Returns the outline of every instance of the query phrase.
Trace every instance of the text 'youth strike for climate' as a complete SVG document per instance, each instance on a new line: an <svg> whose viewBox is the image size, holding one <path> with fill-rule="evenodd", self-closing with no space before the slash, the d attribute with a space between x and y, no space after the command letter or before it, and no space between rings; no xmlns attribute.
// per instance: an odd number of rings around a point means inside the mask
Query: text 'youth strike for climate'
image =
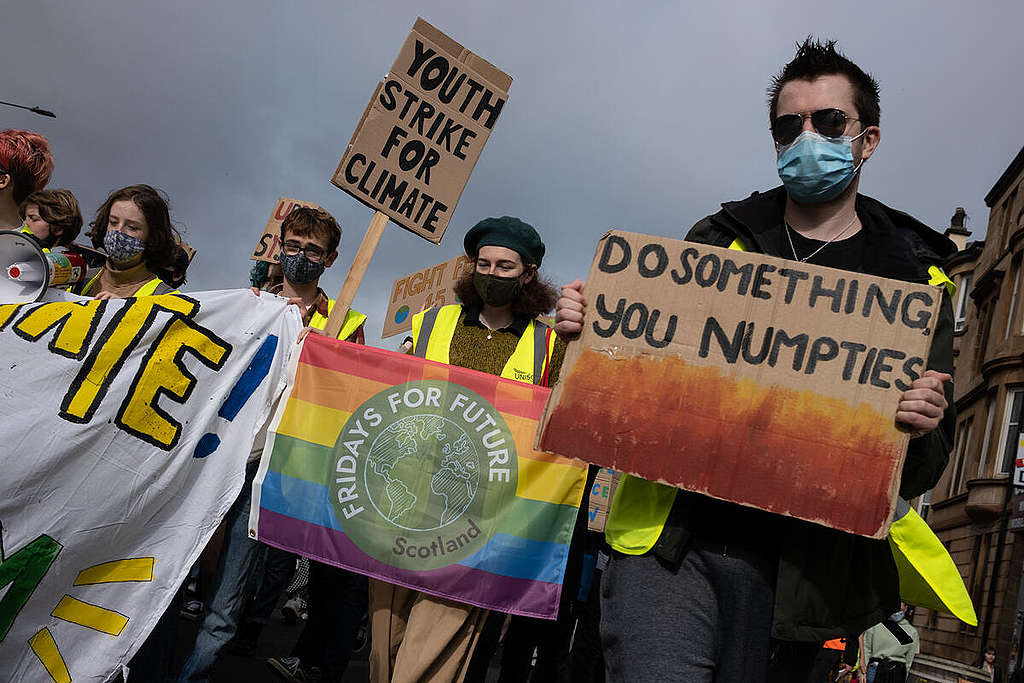
<svg viewBox="0 0 1024 683"><path fill-rule="evenodd" d="M378 84L331 182L411 231L435 243L439 242L465 185L507 99L511 78L421 19L414 26L384 82Z"/></svg>

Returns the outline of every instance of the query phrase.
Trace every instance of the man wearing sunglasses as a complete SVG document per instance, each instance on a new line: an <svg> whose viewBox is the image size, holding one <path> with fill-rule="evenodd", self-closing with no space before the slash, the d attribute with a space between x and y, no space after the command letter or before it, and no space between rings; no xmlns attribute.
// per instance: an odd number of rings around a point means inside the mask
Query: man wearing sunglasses
<svg viewBox="0 0 1024 683"><path fill-rule="evenodd" d="M607 523L606 539L616 551L602 581L602 640L609 679L710 682L806 681L821 643L840 636L854 637L895 610L899 604L899 579L888 541L863 538L626 476L618 486ZM953 286L937 267L956 249L949 240L907 215L857 193L860 173L880 142L878 86L874 79L836 51L834 44L807 40L772 82L769 116L782 186L723 206L721 211L698 222L686 236L689 240L890 278ZM955 414L952 404L952 309L950 296L944 296L927 370L902 397L895 417L912 435L900 486L900 497L909 500L932 488L944 471L953 437ZM556 330L563 335L580 332L585 302L580 281L564 288L557 306Z"/></svg>

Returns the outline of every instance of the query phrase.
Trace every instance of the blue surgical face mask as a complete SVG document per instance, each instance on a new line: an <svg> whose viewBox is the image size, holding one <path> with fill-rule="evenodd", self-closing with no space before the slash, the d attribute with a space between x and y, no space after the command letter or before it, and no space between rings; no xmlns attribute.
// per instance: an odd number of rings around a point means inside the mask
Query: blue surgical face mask
<svg viewBox="0 0 1024 683"><path fill-rule="evenodd" d="M898 622L904 619L905 615L905 611L896 611L889 616L890 620L894 622Z"/></svg>
<svg viewBox="0 0 1024 683"><path fill-rule="evenodd" d="M790 197L798 203L820 203L832 200L844 191L852 181L863 162L855 165L853 159L852 142L864 132L855 137L844 136L829 138L814 131L804 131L791 143L779 149L777 167L779 175Z"/></svg>

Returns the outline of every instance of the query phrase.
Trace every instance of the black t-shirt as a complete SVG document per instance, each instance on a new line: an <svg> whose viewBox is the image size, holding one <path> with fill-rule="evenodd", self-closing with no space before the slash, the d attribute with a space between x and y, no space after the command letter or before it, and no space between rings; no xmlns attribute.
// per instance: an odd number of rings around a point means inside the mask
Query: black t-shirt
<svg viewBox="0 0 1024 683"><path fill-rule="evenodd" d="M781 242L778 246L780 257L798 260L814 254L806 263L850 271L861 271L864 263L866 232L863 228L852 236L842 240L837 240L827 244L823 241L809 239L784 224L781 236ZM787 230L792 241L792 247L786 234ZM793 251L794 247L798 258L794 258Z"/></svg>

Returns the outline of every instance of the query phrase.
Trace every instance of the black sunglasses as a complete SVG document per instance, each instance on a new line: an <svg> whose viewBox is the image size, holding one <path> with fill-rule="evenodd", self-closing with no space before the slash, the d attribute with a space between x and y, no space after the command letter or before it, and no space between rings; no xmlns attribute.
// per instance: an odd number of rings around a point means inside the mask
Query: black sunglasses
<svg viewBox="0 0 1024 683"><path fill-rule="evenodd" d="M832 138L842 136L845 132L847 126L850 121L858 121L859 119L849 116L842 110L835 108L828 108L815 111L809 114L802 114L796 113L779 116L772 123L771 130L775 142L780 145L787 145L792 142L802 133L804 118L810 118L814 129L822 135Z"/></svg>

